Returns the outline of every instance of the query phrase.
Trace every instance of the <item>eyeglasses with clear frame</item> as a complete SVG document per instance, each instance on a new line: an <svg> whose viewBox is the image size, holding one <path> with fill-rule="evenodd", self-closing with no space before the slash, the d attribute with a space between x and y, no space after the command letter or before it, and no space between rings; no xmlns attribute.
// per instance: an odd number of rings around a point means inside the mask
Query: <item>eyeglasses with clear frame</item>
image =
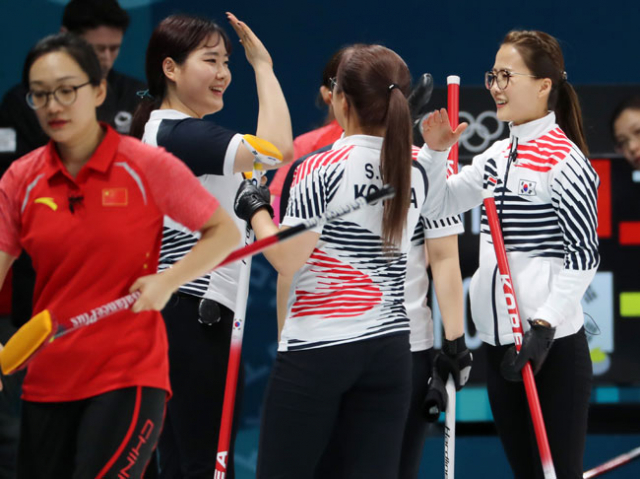
<svg viewBox="0 0 640 479"><path fill-rule="evenodd" d="M515 75L531 77L532 78L540 78L534 75L521 73L513 72L506 70L499 70L497 71L487 71L485 74L485 87L490 91L495 81L499 90L505 90L508 86L510 78Z"/></svg>
<svg viewBox="0 0 640 479"><path fill-rule="evenodd" d="M52 91L36 90L30 90L26 96L26 100L30 108L37 110L46 106L49 102L50 96L53 96L60 105L69 106L75 102L77 98L77 90L92 83L88 81L80 85L75 86L65 85L61 85Z"/></svg>

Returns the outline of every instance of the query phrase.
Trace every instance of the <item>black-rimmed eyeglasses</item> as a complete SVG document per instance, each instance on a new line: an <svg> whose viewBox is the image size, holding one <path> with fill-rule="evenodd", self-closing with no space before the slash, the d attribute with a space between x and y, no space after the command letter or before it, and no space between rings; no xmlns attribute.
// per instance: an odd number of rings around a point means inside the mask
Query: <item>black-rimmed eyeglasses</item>
<svg viewBox="0 0 640 479"><path fill-rule="evenodd" d="M499 70L497 71L487 71L485 74L485 86L489 91L495 82L499 90L505 90L508 86L510 78L515 75L531 77L532 78L538 78L537 76L529 74L519 73L513 72L506 70Z"/></svg>
<svg viewBox="0 0 640 479"><path fill-rule="evenodd" d="M36 90L31 90L27 93L26 98L28 104L32 109L37 110L46 106L49 102L50 96L53 96L60 105L69 106L75 102L77 98L77 90L87 85L91 84L91 80L76 86L63 85L58 87L52 91Z"/></svg>

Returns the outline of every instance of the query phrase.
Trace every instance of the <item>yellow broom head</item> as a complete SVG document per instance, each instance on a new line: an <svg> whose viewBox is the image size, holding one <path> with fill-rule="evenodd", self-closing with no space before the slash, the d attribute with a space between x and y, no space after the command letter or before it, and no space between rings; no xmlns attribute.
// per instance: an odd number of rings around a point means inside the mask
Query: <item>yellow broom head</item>
<svg viewBox="0 0 640 479"><path fill-rule="evenodd" d="M282 154L278 148L270 142L253 135L245 134L242 138L243 145L251 151L256 159L255 163L275 166L282 162L283 158Z"/></svg>
<svg viewBox="0 0 640 479"><path fill-rule="evenodd" d="M11 374L24 367L38 349L42 347L46 342L54 333L54 326L52 318L48 310L44 310L33 317L26 323L12 336L4 347L0 352L0 364L3 374L7 375Z"/></svg>

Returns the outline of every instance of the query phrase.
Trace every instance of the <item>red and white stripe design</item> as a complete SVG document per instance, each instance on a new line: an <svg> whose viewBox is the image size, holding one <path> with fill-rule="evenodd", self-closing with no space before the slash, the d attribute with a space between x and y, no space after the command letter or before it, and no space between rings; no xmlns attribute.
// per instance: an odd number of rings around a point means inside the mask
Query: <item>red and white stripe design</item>
<svg viewBox="0 0 640 479"><path fill-rule="evenodd" d="M515 167L528 169L539 172L548 172L557 164L565 159L573 147L564 133L558 127L543 136L530 142L519 144L517 148L518 153L517 160Z"/></svg>
<svg viewBox="0 0 640 479"><path fill-rule="evenodd" d="M309 174L318 168L324 166L339 162L348 158L349 154L353 148L353 145L336 150L331 150L321 153L310 158L300 165L295 172L293 181L292 182L292 188Z"/></svg>
<svg viewBox="0 0 640 479"><path fill-rule="evenodd" d="M370 310L381 302L383 294L379 287L374 283L370 277L348 264L328 255L319 249L315 249L307 263L310 267L310 272L316 276L317 285L314 291L295 290L296 301L291 310L291 318L296 318L314 315L321 315L328 319L338 317L356 317Z"/></svg>

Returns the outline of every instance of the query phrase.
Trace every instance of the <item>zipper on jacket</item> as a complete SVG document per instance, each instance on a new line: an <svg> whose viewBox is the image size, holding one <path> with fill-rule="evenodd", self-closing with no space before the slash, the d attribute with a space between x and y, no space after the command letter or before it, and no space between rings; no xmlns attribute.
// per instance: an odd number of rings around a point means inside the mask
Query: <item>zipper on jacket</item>
<svg viewBox="0 0 640 479"><path fill-rule="evenodd" d="M517 156L518 138L514 136L514 141L512 142L510 150L506 167L504 181L503 185L503 189L500 200L500 207L498 212L499 222L502 230L502 220L504 204L508 181L508 178L511 164L516 162ZM504 229L502 232L504 237Z"/></svg>

